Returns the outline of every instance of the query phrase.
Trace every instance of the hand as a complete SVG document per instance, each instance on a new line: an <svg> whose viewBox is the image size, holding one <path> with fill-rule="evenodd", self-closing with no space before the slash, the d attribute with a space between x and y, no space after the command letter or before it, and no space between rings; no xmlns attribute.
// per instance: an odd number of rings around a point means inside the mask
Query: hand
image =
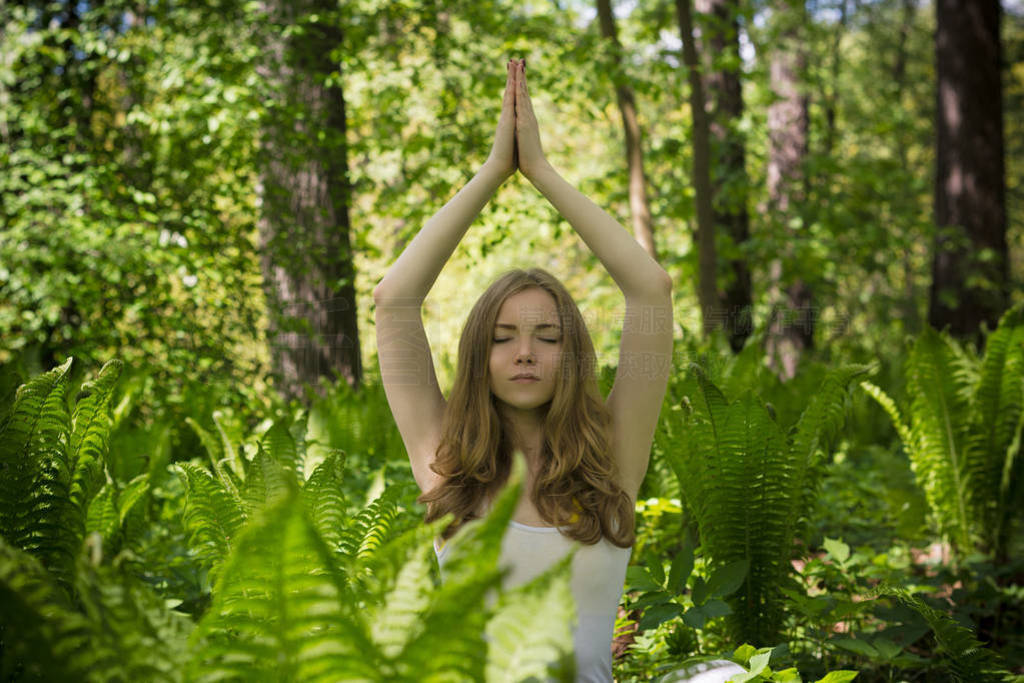
<svg viewBox="0 0 1024 683"><path fill-rule="evenodd" d="M509 60L507 67L507 78L502 109L492 149L486 163L498 169L505 179L514 174L517 167L516 158L515 129L515 77L514 60Z"/></svg>
<svg viewBox="0 0 1024 683"><path fill-rule="evenodd" d="M549 164L544 156L539 133L539 127L528 92L525 71L525 59L513 64L516 77L515 96L515 114L516 144L518 168L529 180L537 172Z"/></svg>

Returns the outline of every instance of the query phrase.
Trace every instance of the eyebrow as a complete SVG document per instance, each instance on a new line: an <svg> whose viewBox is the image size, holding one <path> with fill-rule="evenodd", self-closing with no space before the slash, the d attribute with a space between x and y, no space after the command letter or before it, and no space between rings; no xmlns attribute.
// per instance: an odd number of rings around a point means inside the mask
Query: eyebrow
<svg viewBox="0 0 1024 683"><path fill-rule="evenodd" d="M535 330L540 330L551 329L560 330L559 326L555 324L546 323L544 324L539 324L534 327ZM495 327L499 328L515 330L518 329L516 325L512 324L504 323L497 323Z"/></svg>

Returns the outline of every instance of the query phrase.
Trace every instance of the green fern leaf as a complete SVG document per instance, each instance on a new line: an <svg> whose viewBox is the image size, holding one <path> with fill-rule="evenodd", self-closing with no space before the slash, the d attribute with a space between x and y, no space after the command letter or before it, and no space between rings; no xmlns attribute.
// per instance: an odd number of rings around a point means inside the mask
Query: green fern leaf
<svg viewBox="0 0 1024 683"><path fill-rule="evenodd" d="M98 533L103 540L103 548L110 548L112 541L120 526L114 499L116 495L115 487L111 482L102 487L98 494L94 496L90 502L86 520L85 530L87 534Z"/></svg>
<svg viewBox="0 0 1024 683"><path fill-rule="evenodd" d="M966 464L978 523L985 539L985 547L1000 556L1004 553L1006 530L1012 513L1013 501L1008 495L1012 486L1014 467L1013 462L1019 449L1013 447L1015 439L1019 445L1021 422L1024 417L1024 304L1005 313L996 330L987 337L978 384L972 400L971 438L970 459ZM998 490L1000 495L991 495Z"/></svg>
<svg viewBox="0 0 1024 683"><path fill-rule="evenodd" d="M84 511L74 505L70 497L73 472L68 453L70 421L66 403L66 393L73 359L69 359L63 365L32 379L17 390L14 405L0 432L0 469L3 473L4 484L0 489L0 533L13 545L37 556L66 587L70 585L74 561L84 533Z"/></svg>
<svg viewBox="0 0 1024 683"><path fill-rule="evenodd" d="M176 466L186 490L186 498L183 516L184 526L190 537L190 545L204 566L210 569L211 579L215 581L221 564L232 549L233 540L241 528L245 518L243 507L206 470L191 463L178 463Z"/></svg>
<svg viewBox="0 0 1024 683"><path fill-rule="evenodd" d="M150 489L150 475L146 472L135 477L118 492L117 499L118 521L120 525L124 524L125 520L135 507L144 501Z"/></svg>
<svg viewBox="0 0 1024 683"><path fill-rule="evenodd" d="M862 381L859 386L878 403L889 416L908 454L917 448L912 431L904 421L898 408L892 398L879 387L868 381Z"/></svg>
<svg viewBox="0 0 1024 683"><path fill-rule="evenodd" d="M578 542L573 551L545 572L528 583L514 589L503 592L497 606L496 614L488 622L486 631L489 641L486 679L490 682L516 682L526 680L545 680L552 668L558 669L560 680L575 681L574 645L570 620L576 609L570 585L572 569L572 560L578 547Z"/></svg>
<svg viewBox="0 0 1024 683"><path fill-rule="evenodd" d="M333 551L339 549L343 533L348 523L347 509L348 504L342 489L342 485L345 461L345 451L333 450L327 456L316 468L303 488L303 497L312 518L324 540Z"/></svg>
<svg viewBox="0 0 1024 683"><path fill-rule="evenodd" d="M272 458L286 470L303 477L303 467L295 440L286 422L278 421L267 431L260 445L268 454Z"/></svg>
<svg viewBox="0 0 1024 683"><path fill-rule="evenodd" d="M249 466L246 479L241 494L246 516L250 517L263 508L274 503L287 493L289 486L294 485L294 475L266 452L260 444L257 454Z"/></svg>
<svg viewBox="0 0 1024 683"><path fill-rule="evenodd" d="M451 539L440 588L434 594L416 635L407 642L395 664L395 675L410 680L459 681L485 679L487 659L486 626L498 599L503 573L498 565L502 539L511 519L521 493L525 461L520 453L516 453L509 482L499 495L487 517L465 523ZM426 529L434 533L448 525L450 519L442 519Z"/></svg>
<svg viewBox="0 0 1024 683"><path fill-rule="evenodd" d="M236 479L240 480L245 478L245 462L239 453L239 444L229 435L229 431L225 424L223 414L219 411L213 411L212 418L220 440L220 453Z"/></svg>
<svg viewBox="0 0 1024 683"><path fill-rule="evenodd" d="M0 605L0 631L3 635L3 646L0 650L0 679L9 680L15 667L21 667L21 676L26 680L86 680L89 671L96 662L92 655L92 629L83 615L73 608L65 591L55 584L51 575L36 558L11 546L0 537Z"/></svg>
<svg viewBox="0 0 1024 683"><path fill-rule="evenodd" d="M111 421L108 408L115 387L123 370L123 363L115 358L104 365L95 380L83 384L78 396L72 420L73 427L69 452L74 474L70 498L85 513L92 498L105 482L104 466L107 455Z"/></svg>
<svg viewBox="0 0 1024 683"><path fill-rule="evenodd" d="M396 658L408 642L419 634L423 627L422 616L429 605L433 586L431 571L434 561L429 535L413 533L412 537L417 542L397 573L396 581L379 609L370 611L367 621L371 626L371 635L383 655L390 659Z"/></svg>
<svg viewBox="0 0 1024 683"><path fill-rule="evenodd" d="M375 680L379 672L379 657L360 620L347 602L343 576L294 490L288 496L254 520L241 534L221 578L214 587L214 602L190 640L191 664L187 679L196 681L231 680L306 681Z"/></svg>
<svg viewBox="0 0 1024 683"><path fill-rule="evenodd" d="M230 455L225 455L221 450L221 443L192 418L188 417L186 422L195 432L204 446L210 460L212 469L224 489L238 504L242 503L239 488L242 480L234 474L230 469L226 469L223 465L225 461L230 459Z"/></svg>
<svg viewBox="0 0 1024 683"><path fill-rule="evenodd" d="M166 609L163 599L147 585L134 576L117 568L101 565L100 547L90 549L88 545L79 558L76 576L76 592L92 627L90 646L93 659L89 680L111 680L182 681L181 663L186 653L187 638L194 626L189 616Z"/></svg>
<svg viewBox="0 0 1024 683"><path fill-rule="evenodd" d="M869 600L882 595L892 597L918 612L926 621L931 628L939 646L939 651L946 661L955 680L965 683L979 683L1000 681L1009 672L1004 669L998 655L978 641L971 630L962 626L949 616L931 607L902 587L884 584L875 588L866 595Z"/></svg>
<svg viewBox="0 0 1024 683"><path fill-rule="evenodd" d="M967 464L972 457L968 450L972 445L967 438L968 424L968 407L964 400L965 392L955 374L950 372L954 354L947 340L928 327L916 342L908 360L908 389L913 398L911 406L913 442L918 446L910 455L915 475L923 488L930 507L936 515L940 530L963 552L971 547L971 519L972 503L969 486Z"/></svg>
<svg viewBox="0 0 1024 683"><path fill-rule="evenodd" d="M364 508L351 519L348 526L341 535L340 546L344 555L352 562L372 555L376 549L382 546L389 537L396 519L399 515L400 502L406 493L407 486L393 486L386 489L383 494Z"/></svg>

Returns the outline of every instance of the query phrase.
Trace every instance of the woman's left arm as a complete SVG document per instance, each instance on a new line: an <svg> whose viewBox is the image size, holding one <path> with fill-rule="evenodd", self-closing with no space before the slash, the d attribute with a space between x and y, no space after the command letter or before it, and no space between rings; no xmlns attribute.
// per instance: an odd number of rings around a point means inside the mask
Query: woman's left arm
<svg viewBox="0 0 1024 683"><path fill-rule="evenodd" d="M524 65L520 64L516 92L516 132L519 169L572 226L602 263L625 296L626 307L620 345L619 362L613 387L607 399L613 422L613 449L624 487L635 499L647 469L653 437L672 364L673 320L670 276L644 250L621 224L563 179L544 157L540 142L539 131L526 86Z"/></svg>

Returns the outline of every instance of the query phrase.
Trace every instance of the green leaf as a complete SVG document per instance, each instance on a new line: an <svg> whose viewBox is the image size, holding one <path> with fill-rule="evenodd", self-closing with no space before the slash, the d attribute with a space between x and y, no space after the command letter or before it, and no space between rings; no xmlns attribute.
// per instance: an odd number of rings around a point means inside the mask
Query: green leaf
<svg viewBox="0 0 1024 683"><path fill-rule="evenodd" d="M853 680L857 677L858 673L857 671L847 670L836 670L830 672L821 678L815 683L847 683Z"/></svg>
<svg viewBox="0 0 1024 683"><path fill-rule="evenodd" d="M827 537L823 540L823 545L828 554L841 565L844 565L850 556L850 549L848 545L839 540L831 539Z"/></svg>
<svg viewBox="0 0 1024 683"><path fill-rule="evenodd" d="M626 583L629 587L628 590L651 591L661 591L663 588L662 584L654 580L646 568L636 565L632 565L627 568L626 577Z"/></svg>
<svg viewBox="0 0 1024 683"><path fill-rule="evenodd" d="M667 586L668 590L675 593L680 594L685 591L687 581L693 569L694 561L694 548L695 544L691 534L687 533L684 539L682 548L676 555L672 561Z"/></svg>
<svg viewBox="0 0 1024 683"><path fill-rule="evenodd" d="M748 572L749 566L749 560L741 559L715 569L708 581L708 591L711 597L726 597L735 592L742 584Z"/></svg>
<svg viewBox="0 0 1024 683"><path fill-rule="evenodd" d="M683 607L676 603L667 603L654 606L645 611L644 615L641 619L638 626L639 630L643 631L655 628L662 623L670 619L680 616L683 612Z"/></svg>
<svg viewBox="0 0 1024 683"><path fill-rule="evenodd" d="M879 653L871 644L864 640L843 637L830 640L829 642L836 646L851 652L865 656L873 659L878 657Z"/></svg>

